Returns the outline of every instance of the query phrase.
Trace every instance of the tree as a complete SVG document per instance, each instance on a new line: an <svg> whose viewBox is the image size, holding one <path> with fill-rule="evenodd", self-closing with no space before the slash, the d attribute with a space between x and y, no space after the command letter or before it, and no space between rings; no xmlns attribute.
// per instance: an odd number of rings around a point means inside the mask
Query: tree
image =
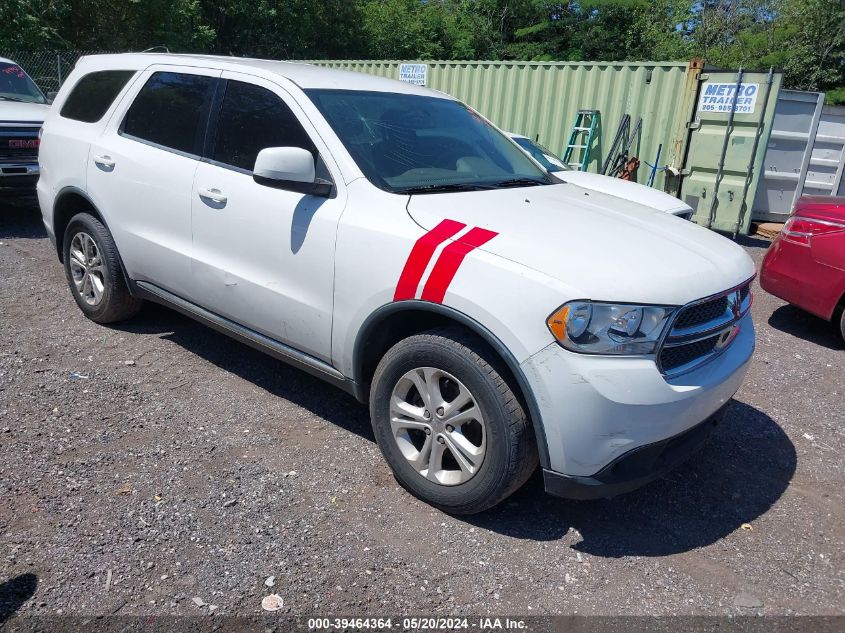
<svg viewBox="0 0 845 633"><path fill-rule="evenodd" d="M785 87L827 91L833 99L845 99L845 0L500 0L121 0L6 0L0 3L0 50L72 49L139 50L162 44L175 51L255 56L280 59L338 58L580 60L684 60L702 56L711 66L752 70L783 69Z"/></svg>
<svg viewBox="0 0 845 633"><path fill-rule="evenodd" d="M324 0L317 2L306 0L257 0L250 2L243 0L200 0L202 20L217 34L208 47L212 53L254 56L281 59L329 58L354 56L359 53L361 15L359 2L350 2L343 0Z"/></svg>
<svg viewBox="0 0 845 633"><path fill-rule="evenodd" d="M69 9L65 3L48 0L4 0L0 5L0 47L8 50L21 49L37 49L63 47L65 43L60 32L59 24Z"/></svg>
<svg viewBox="0 0 845 633"><path fill-rule="evenodd" d="M828 90L838 87L845 91L845 3L840 0L786 0L782 14L784 36L782 41L789 44L789 54L784 57L782 64L785 74L785 85L804 90ZM842 100L845 101L845 94L841 94Z"/></svg>

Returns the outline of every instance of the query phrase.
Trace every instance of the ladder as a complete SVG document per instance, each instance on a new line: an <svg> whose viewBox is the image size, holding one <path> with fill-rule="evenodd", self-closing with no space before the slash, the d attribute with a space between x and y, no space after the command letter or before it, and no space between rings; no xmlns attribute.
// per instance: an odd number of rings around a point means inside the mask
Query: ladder
<svg viewBox="0 0 845 633"><path fill-rule="evenodd" d="M590 152L599 122L600 114L599 110L580 109L577 113L575 122L572 128L562 161L571 167L575 167L580 171L586 171L590 156ZM573 150L580 150L580 160L573 160Z"/></svg>

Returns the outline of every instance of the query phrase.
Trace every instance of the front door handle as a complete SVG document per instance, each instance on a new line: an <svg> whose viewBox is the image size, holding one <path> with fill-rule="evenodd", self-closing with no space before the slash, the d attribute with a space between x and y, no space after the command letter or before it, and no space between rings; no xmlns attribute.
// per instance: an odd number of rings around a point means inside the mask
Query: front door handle
<svg viewBox="0 0 845 633"><path fill-rule="evenodd" d="M215 203L223 205L227 202L227 198L218 188L198 187L197 192L200 197L206 199L210 200Z"/></svg>
<svg viewBox="0 0 845 633"><path fill-rule="evenodd" d="M106 155L95 155L94 160L95 164L109 171L114 169L116 163L110 156Z"/></svg>

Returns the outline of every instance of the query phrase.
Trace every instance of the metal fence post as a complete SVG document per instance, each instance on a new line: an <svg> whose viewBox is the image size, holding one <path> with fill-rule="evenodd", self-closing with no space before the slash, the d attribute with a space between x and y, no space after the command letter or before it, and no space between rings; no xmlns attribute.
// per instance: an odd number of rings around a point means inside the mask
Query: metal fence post
<svg viewBox="0 0 845 633"><path fill-rule="evenodd" d="M61 88L62 80L61 57L61 56L60 52L56 54L57 66L57 74L58 84Z"/></svg>

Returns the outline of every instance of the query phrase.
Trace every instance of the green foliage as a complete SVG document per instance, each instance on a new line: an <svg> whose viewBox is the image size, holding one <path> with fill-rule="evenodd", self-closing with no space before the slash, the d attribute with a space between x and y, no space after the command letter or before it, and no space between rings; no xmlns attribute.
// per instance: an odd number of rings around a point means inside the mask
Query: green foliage
<svg viewBox="0 0 845 633"><path fill-rule="evenodd" d="M838 89L831 90L826 93L826 103L833 105L845 105L845 88L836 88Z"/></svg>
<svg viewBox="0 0 845 633"><path fill-rule="evenodd" d="M782 57L786 84L795 88L807 90L822 90L838 86L845 90L845 2L841 0L785 0L783 14L784 22L782 44L790 53Z"/></svg>
<svg viewBox="0 0 845 633"><path fill-rule="evenodd" d="M784 70L786 86L808 90L823 90L843 83L843 55L845 51L845 4L840 0L705 0L693 17L694 28L691 33L691 54L703 57L712 65L728 68L743 67L750 70L763 70L771 66Z"/></svg>
<svg viewBox="0 0 845 633"><path fill-rule="evenodd" d="M66 16L69 8L63 3L56 3L49 0L4 0L0 4L0 47L7 49L28 49L51 48L65 44L59 32L59 25Z"/></svg>
<svg viewBox="0 0 845 633"><path fill-rule="evenodd" d="M711 66L762 71L772 66L785 72L785 87L827 91L837 100L845 89L845 0L478 0L1 0L0 5L0 50L68 49L139 50L163 44L172 50L282 58L468 59L582 60L684 60L702 56Z"/></svg>

